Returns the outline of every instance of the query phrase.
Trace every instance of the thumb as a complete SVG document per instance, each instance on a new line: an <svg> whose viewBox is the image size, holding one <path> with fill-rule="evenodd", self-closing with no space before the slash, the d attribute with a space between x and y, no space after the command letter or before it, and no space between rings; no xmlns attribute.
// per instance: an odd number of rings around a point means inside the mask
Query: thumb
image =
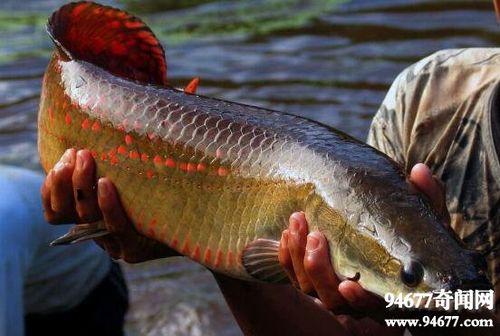
<svg viewBox="0 0 500 336"><path fill-rule="evenodd" d="M411 169L409 180L416 189L426 195L430 201L431 204L446 224L447 226L449 223L449 215L446 204L446 197L445 186L439 179L432 175L432 173L428 167L422 163L418 163Z"/></svg>

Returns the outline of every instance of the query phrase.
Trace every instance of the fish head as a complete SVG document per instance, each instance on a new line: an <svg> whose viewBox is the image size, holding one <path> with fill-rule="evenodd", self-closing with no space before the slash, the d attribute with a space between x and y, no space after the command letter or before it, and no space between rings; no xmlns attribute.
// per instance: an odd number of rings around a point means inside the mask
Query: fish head
<svg viewBox="0 0 500 336"><path fill-rule="evenodd" d="M493 288L487 277L487 266L486 259L480 252L467 248L451 228L442 222L440 218L430 211L430 206L422 204L416 211L411 211L397 219L405 222L399 224L391 243L386 245L391 247L388 251L400 262L399 279L402 290L420 292L427 291L451 291L475 289L481 290Z"/></svg>
<svg viewBox="0 0 500 336"><path fill-rule="evenodd" d="M396 201L393 196L378 201L377 205L367 206L368 211L365 221L372 228L361 233L369 243L365 242L364 246L371 246L372 257L368 251L359 260L374 273L371 277L379 280L374 282L368 277L367 288L382 296L388 292L398 294L422 292L467 290L472 289L485 290L493 288L487 277L487 262L481 253L467 248L450 227L443 223L442 219L422 195L407 193L398 196Z"/></svg>
<svg viewBox="0 0 500 336"><path fill-rule="evenodd" d="M450 228L446 226L423 196L406 192L401 194L386 194L380 198L370 193L358 208L352 206L351 211L355 216L344 216L330 207L315 212L308 222L318 221L324 223L318 227L326 236L329 242L331 260L335 270L340 278L355 278L363 288L382 297L389 293L395 294L424 293L443 290L450 291L473 289L489 290L493 287L487 277L487 265L484 257L481 253L468 249Z"/></svg>

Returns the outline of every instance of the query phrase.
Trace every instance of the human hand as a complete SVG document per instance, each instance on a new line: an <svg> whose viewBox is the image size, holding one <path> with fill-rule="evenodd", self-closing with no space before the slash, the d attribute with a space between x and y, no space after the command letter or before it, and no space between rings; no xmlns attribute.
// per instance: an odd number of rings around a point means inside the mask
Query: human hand
<svg viewBox="0 0 500 336"><path fill-rule="evenodd" d="M382 299L364 290L356 281L350 280L340 281L336 275L330 262L327 239L319 232L308 232L307 222L303 213L295 213L290 216L289 228L283 231L280 248L279 259L281 264L287 271L291 279L303 292L315 294L318 298L316 302L323 307L334 312L345 312L348 306L356 311L372 315L376 312L380 312L385 305ZM428 167L423 164L418 164L413 167L409 177L410 186L414 192L421 192L428 197L439 216L443 219L443 223L448 225L449 217L446 207L444 188L440 181L433 177Z"/></svg>
<svg viewBox="0 0 500 336"><path fill-rule="evenodd" d="M122 259L127 262L133 263L175 255L176 252L165 245L139 234L134 228L127 216L122 206L117 192L111 181L104 177L96 181L95 172L95 162L89 151L83 150L68 149L47 176L41 189L42 199L46 220L51 224L74 223L89 223L104 219L105 227L111 234L93 239L115 259Z"/></svg>

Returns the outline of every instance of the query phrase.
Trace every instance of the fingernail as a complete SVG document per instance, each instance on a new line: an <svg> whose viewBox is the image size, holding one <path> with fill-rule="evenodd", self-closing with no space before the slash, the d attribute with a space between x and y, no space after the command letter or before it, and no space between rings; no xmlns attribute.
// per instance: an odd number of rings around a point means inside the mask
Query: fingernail
<svg viewBox="0 0 500 336"><path fill-rule="evenodd" d="M309 252L313 252L318 248L320 244L320 240L317 232L312 232L307 236L306 251Z"/></svg>
<svg viewBox="0 0 500 336"><path fill-rule="evenodd" d="M290 229L291 233L296 233L298 231L299 227L299 223L297 219L292 216L290 219Z"/></svg>
<svg viewBox="0 0 500 336"><path fill-rule="evenodd" d="M432 178L432 173L428 167L428 166L423 163L418 163L413 166L411 173L414 173L419 170L423 172L428 178Z"/></svg>
<svg viewBox="0 0 500 336"><path fill-rule="evenodd" d="M107 185L104 180L100 179L98 182L98 195L101 197L105 197L109 195L109 189Z"/></svg>
<svg viewBox="0 0 500 336"><path fill-rule="evenodd" d="M71 149L67 149L64 153L63 155L54 167L53 169L57 171L62 169L67 165L71 163L72 158L71 153Z"/></svg>

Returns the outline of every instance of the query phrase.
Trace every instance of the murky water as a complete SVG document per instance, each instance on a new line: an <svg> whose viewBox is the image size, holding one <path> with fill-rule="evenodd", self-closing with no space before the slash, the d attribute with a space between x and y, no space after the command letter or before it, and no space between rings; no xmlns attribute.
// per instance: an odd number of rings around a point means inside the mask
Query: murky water
<svg viewBox="0 0 500 336"><path fill-rule="evenodd" d="M130 0L103 2L131 11L144 19L162 41L167 53L169 82L181 87L196 75L203 79L198 93L286 111L311 118L336 127L360 139L365 139L371 120L393 78L406 66L439 49L467 47L488 47L500 45L500 26L496 24L491 1L409 1L387 0L332 1L322 0L310 1L288 0L254 1L183 1ZM39 169L36 151L36 113L42 75L53 46L43 30L49 12L67 1L53 0L1 0L0 5L0 162L14 164ZM192 263L177 259L125 267L133 299L126 329L130 335L234 335L240 334L209 273Z"/></svg>

